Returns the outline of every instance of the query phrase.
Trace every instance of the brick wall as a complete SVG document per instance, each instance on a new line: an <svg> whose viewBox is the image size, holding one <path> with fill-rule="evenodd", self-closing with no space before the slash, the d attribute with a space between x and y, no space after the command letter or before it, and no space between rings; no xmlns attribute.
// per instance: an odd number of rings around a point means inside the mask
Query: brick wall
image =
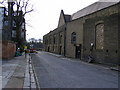
<svg viewBox="0 0 120 90"><path fill-rule="evenodd" d="M117 14L112 14L114 15L104 16L98 17L87 19L84 24L84 55L85 57L89 55L90 53L90 43L94 43L94 47L92 52L92 56L94 57L96 62L103 63L110 63L117 64L118 62L118 18ZM95 35L96 33L95 26L99 21L103 21L104 27L104 49L99 50L97 49L96 48L96 35Z"/></svg>
<svg viewBox="0 0 120 90"><path fill-rule="evenodd" d="M71 22L70 21L67 25L66 39L66 56L69 57L76 58L76 46L80 44L83 44L83 21L85 20L80 19L76 19L78 20L75 20ZM71 43L71 35L74 31L76 34L76 41L75 45Z"/></svg>
<svg viewBox="0 0 120 90"><path fill-rule="evenodd" d="M10 41L1 41L0 43L2 43L2 59L9 59L13 57L14 57L16 50L16 44L14 42Z"/></svg>
<svg viewBox="0 0 120 90"><path fill-rule="evenodd" d="M43 41L44 41L44 50L49 52L53 52L53 53L61 54L64 55L65 51L64 50L65 47L64 47L65 42L64 41L65 40L64 33L65 33L65 28L66 26L64 25L55 29L54 31L52 31L43 37ZM60 43L60 36L62 36L62 38L61 38L61 43ZM52 42L50 43L50 41ZM54 41L55 38L55 41ZM51 40L50 39L51 39ZM47 41L47 42L46 41ZM46 43L45 42L46 42Z"/></svg>

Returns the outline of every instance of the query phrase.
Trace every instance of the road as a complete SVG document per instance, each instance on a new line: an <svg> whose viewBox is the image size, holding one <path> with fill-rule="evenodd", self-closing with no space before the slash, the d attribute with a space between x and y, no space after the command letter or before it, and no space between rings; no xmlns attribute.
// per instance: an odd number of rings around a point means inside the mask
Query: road
<svg viewBox="0 0 120 90"><path fill-rule="evenodd" d="M113 71L105 67L98 65L90 64L85 62L67 58L59 56L56 56L51 54L47 52L39 52L38 54L32 55L32 63L35 69L35 71L37 75L39 83L41 88L118 88L118 73L117 71Z"/></svg>

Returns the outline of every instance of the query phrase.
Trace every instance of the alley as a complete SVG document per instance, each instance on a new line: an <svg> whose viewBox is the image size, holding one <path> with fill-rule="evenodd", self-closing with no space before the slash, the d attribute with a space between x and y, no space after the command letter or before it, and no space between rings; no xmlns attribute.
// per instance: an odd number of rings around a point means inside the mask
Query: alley
<svg viewBox="0 0 120 90"><path fill-rule="evenodd" d="M117 88L118 86L118 73L117 71L113 71L105 67L92 64L89 64L81 61L77 61L73 59L74 60L67 58L53 55L47 52L40 52L37 54L33 54L32 57L32 62L34 66L38 79L39 83L41 88Z"/></svg>

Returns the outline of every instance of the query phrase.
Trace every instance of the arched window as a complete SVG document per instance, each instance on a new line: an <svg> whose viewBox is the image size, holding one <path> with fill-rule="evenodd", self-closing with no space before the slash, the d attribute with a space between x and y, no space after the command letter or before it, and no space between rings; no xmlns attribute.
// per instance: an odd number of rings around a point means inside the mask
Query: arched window
<svg viewBox="0 0 120 90"><path fill-rule="evenodd" d="M75 44L76 42L76 33L74 31L71 35L71 43Z"/></svg>
<svg viewBox="0 0 120 90"><path fill-rule="evenodd" d="M51 38L49 38L49 44L51 44Z"/></svg>
<svg viewBox="0 0 120 90"><path fill-rule="evenodd" d="M53 39L53 43L56 44L56 36L54 34Z"/></svg>
<svg viewBox="0 0 120 90"><path fill-rule="evenodd" d="M96 49L103 49L104 47L104 24L102 23L98 24L96 26Z"/></svg>
<svg viewBox="0 0 120 90"><path fill-rule="evenodd" d="M62 35L60 35L60 45L62 42Z"/></svg>

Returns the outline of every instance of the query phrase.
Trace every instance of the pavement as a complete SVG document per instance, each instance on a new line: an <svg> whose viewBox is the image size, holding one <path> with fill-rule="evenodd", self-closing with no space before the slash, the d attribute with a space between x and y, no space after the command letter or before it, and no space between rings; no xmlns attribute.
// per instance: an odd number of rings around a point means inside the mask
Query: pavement
<svg viewBox="0 0 120 90"><path fill-rule="evenodd" d="M24 89L28 88L26 89L31 89L33 88L39 90L39 86L38 88L36 77L35 74L34 69L31 63L31 57L32 56L28 55L27 56L25 59L25 55L21 55L23 56L14 57L13 59L9 60L0 60L1 64L2 63L0 67L2 67L2 71L1 69L2 72L0 74L0 82L2 83L2 87L1 85L0 89L6 90L7 89Z"/></svg>
<svg viewBox="0 0 120 90"><path fill-rule="evenodd" d="M83 62L85 61L82 62L88 64L93 64L99 66L105 67L111 70L120 72L120 66L116 65L101 64L99 63L100 64L96 63ZM79 61L79 59L75 59L66 57L62 55L57 54L48 52L44 52L46 53L57 57L63 58L67 58L69 60L75 61Z"/></svg>

